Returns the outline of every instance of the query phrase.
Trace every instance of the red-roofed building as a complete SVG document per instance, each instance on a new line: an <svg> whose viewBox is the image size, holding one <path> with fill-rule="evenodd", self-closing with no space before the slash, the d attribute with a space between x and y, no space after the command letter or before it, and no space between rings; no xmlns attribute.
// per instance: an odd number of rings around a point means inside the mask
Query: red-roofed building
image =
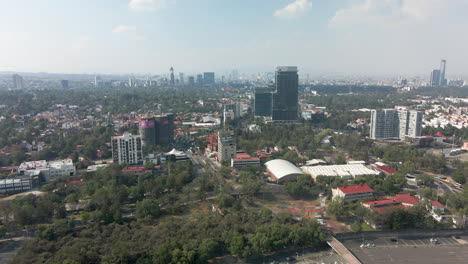
<svg viewBox="0 0 468 264"><path fill-rule="evenodd" d="M380 214L388 210L394 209L397 208L406 209L403 205L399 204L395 204L397 205L393 205L381 207L376 207L375 210L378 214Z"/></svg>
<svg viewBox="0 0 468 264"><path fill-rule="evenodd" d="M393 174L397 171L389 168L390 167L384 166L374 165L378 168L378 169L387 174Z"/></svg>
<svg viewBox="0 0 468 264"><path fill-rule="evenodd" d="M333 199L338 198L338 197L342 198L346 201L352 201L361 200L365 199L372 198L375 191L366 184L361 184L363 185L356 185L346 186L335 188L332 189Z"/></svg>
<svg viewBox="0 0 468 264"><path fill-rule="evenodd" d="M420 201L421 200L417 197L407 193L408 194L398 194L394 197L392 198L395 199L397 201L402 203L402 205L409 207L411 207L419 203Z"/></svg>
<svg viewBox="0 0 468 264"><path fill-rule="evenodd" d="M433 211L437 210L441 210L439 211L443 212L445 211L445 209L444 205L437 201L430 201L431 207L432 205L432 209Z"/></svg>
<svg viewBox="0 0 468 264"><path fill-rule="evenodd" d="M383 199L385 200L380 200L364 202L360 203L364 206L368 208L375 208L391 206L402 204L400 202L393 199Z"/></svg>
<svg viewBox="0 0 468 264"><path fill-rule="evenodd" d="M434 140L438 142L442 142L447 139L447 137L443 135L439 130L433 137Z"/></svg>
<svg viewBox="0 0 468 264"><path fill-rule="evenodd" d="M256 153L258 158L259 157L260 159L264 159L271 158L271 154L266 152L266 151L261 150L257 150Z"/></svg>
<svg viewBox="0 0 468 264"><path fill-rule="evenodd" d="M237 169L243 168L250 167L260 166L260 159L257 157L251 157L249 154L245 153L241 152L243 153L236 153L236 157L231 159L231 167Z"/></svg>
<svg viewBox="0 0 468 264"><path fill-rule="evenodd" d="M380 200L364 202L360 203L364 206L368 208L374 208L378 214L382 212L388 208L393 208L397 207L401 208L406 209L415 205L419 203L420 199L417 197L410 194L398 194L395 196L388 196L384 199Z"/></svg>
<svg viewBox="0 0 468 264"><path fill-rule="evenodd" d="M124 173L126 173L138 176L147 173L152 173L152 170L147 170L145 166L129 166L125 169L120 170Z"/></svg>

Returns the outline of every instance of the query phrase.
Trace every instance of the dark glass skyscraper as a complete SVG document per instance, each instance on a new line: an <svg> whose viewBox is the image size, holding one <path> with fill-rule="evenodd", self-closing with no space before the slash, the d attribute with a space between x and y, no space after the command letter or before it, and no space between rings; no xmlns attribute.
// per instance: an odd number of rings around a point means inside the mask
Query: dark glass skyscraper
<svg viewBox="0 0 468 264"><path fill-rule="evenodd" d="M254 111L254 115L258 117L267 117L271 116L272 112L272 96L273 90L268 88L256 88L255 93Z"/></svg>
<svg viewBox="0 0 468 264"><path fill-rule="evenodd" d="M282 66L276 68L275 79L276 90L273 94L272 117L272 121L279 121L290 122L297 121L298 117L298 71L297 67L293 66Z"/></svg>

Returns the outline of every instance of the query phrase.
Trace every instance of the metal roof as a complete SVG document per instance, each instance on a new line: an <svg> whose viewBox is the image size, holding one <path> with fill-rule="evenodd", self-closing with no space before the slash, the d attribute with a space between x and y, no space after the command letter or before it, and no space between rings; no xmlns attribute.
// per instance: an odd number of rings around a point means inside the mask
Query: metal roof
<svg viewBox="0 0 468 264"><path fill-rule="evenodd" d="M279 180L284 177L290 175L299 174L299 175L304 173L300 170L300 169L290 162L285 160L279 159L277 159L266 162L265 165L270 172Z"/></svg>

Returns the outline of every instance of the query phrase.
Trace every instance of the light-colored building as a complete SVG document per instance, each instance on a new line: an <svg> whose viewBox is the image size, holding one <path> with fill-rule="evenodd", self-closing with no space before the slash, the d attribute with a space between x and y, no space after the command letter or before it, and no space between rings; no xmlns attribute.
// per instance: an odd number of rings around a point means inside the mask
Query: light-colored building
<svg viewBox="0 0 468 264"><path fill-rule="evenodd" d="M219 132L218 133L218 161L222 162L226 161L230 161L232 159L236 157L236 139L235 139L233 131L221 131Z"/></svg>
<svg viewBox="0 0 468 264"><path fill-rule="evenodd" d="M411 110L382 109L384 110L371 110L370 137L375 140L398 138L403 140L407 137L415 138L421 136L423 116L423 112Z"/></svg>
<svg viewBox="0 0 468 264"><path fill-rule="evenodd" d="M362 200L370 198L372 198L374 194L374 190L371 188L366 184L361 184L363 185L356 185L346 186L334 188L332 190L333 199L339 198L343 198L344 201L351 201Z"/></svg>
<svg viewBox="0 0 468 264"><path fill-rule="evenodd" d="M112 155L114 163L132 165L137 164L143 160L142 144L142 140L140 135L133 135L129 133L125 133L121 136L112 137Z"/></svg>
<svg viewBox="0 0 468 264"><path fill-rule="evenodd" d="M12 76L13 80L13 85L14 89L24 89L24 81L23 77L17 74L15 74Z"/></svg>
<svg viewBox="0 0 468 264"><path fill-rule="evenodd" d="M378 171L370 169L365 166L361 164L347 164L345 165L327 165L309 166L305 166L301 167L302 171L307 174L311 175L315 181L318 176L336 177L340 177L346 179L350 179L370 175L375 176L380 175Z"/></svg>
<svg viewBox="0 0 468 264"><path fill-rule="evenodd" d="M76 169L71 159L66 159L62 160L51 161L47 162L46 160L34 161L25 162L20 165L18 169L18 175L26 175L31 177L33 176L37 176L41 174L45 177L45 181L47 182L54 178L58 177L69 176L74 176L76 173Z"/></svg>
<svg viewBox="0 0 468 264"><path fill-rule="evenodd" d="M266 162L265 165L266 167L271 179L277 183L281 183L290 181L294 181L298 178L297 177L303 174L301 170L293 164L291 162L284 160L280 159L276 159Z"/></svg>

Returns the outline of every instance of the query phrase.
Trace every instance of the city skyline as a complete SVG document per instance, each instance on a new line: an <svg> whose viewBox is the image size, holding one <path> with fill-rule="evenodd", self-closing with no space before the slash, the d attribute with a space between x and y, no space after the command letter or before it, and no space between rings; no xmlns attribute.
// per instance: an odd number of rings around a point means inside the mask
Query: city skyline
<svg viewBox="0 0 468 264"><path fill-rule="evenodd" d="M164 73L172 65L180 72L220 72L236 69L245 72L257 72L268 71L276 65L297 65L303 73L340 73L369 75L388 74L426 74L433 69L433 62L443 58L450 62L450 76L465 75L468 64L468 55L464 50L463 44L468 37L461 33L468 24L468 18L462 16L463 12L468 10L468 3L461 0L402 0L379 1L375 0L297 0L220 2L211 0L193 2L185 0L168 0L70 1L65 4L60 1L48 1L46 6L40 1L22 0L0 4L5 15L0 18L0 32L8 41L0 42L0 71L23 72L90 73L115 74L140 73ZM22 20L17 20L17 14L21 14Z"/></svg>

